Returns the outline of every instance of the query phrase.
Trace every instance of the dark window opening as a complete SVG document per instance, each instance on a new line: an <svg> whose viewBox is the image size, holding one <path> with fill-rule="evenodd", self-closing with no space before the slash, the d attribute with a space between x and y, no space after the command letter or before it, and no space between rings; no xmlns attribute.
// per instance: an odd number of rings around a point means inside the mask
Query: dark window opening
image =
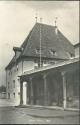
<svg viewBox="0 0 80 125"><path fill-rule="evenodd" d="M51 56L52 55L56 55L56 51L52 49L50 51Z"/></svg>
<svg viewBox="0 0 80 125"><path fill-rule="evenodd" d="M40 48L36 48L35 50L36 54L40 54ZM41 48L41 53L42 55L43 48Z"/></svg>
<svg viewBox="0 0 80 125"><path fill-rule="evenodd" d="M8 93L8 99L10 99L10 93Z"/></svg>
<svg viewBox="0 0 80 125"><path fill-rule="evenodd" d="M35 49L36 54L40 54L40 49L38 48Z"/></svg>
<svg viewBox="0 0 80 125"><path fill-rule="evenodd" d="M9 76L12 75L12 71L9 71Z"/></svg>
<svg viewBox="0 0 80 125"><path fill-rule="evenodd" d="M14 99L15 97L15 93L13 93Z"/></svg>
<svg viewBox="0 0 80 125"><path fill-rule="evenodd" d="M15 88L15 80L13 80L13 88Z"/></svg>
<svg viewBox="0 0 80 125"><path fill-rule="evenodd" d="M18 95L20 95L20 92L18 92Z"/></svg>
<svg viewBox="0 0 80 125"><path fill-rule="evenodd" d="M10 85L9 81L8 84L8 90L10 86Z"/></svg>
<svg viewBox="0 0 80 125"><path fill-rule="evenodd" d="M17 72L19 68L17 64Z"/></svg>
<svg viewBox="0 0 80 125"><path fill-rule="evenodd" d="M70 52L70 57L74 57L75 56L71 53Z"/></svg>

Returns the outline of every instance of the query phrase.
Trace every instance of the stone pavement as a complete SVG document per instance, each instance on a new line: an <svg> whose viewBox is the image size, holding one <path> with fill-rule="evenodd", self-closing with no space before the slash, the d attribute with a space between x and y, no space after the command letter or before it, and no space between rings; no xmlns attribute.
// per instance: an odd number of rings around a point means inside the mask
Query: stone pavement
<svg viewBox="0 0 80 125"><path fill-rule="evenodd" d="M9 99L0 99L0 107L13 106L15 106L14 102L13 102Z"/></svg>
<svg viewBox="0 0 80 125"><path fill-rule="evenodd" d="M42 108L36 108L32 107L32 108L28 106L29 107L23 108L18 108L17 106L16 111L19 111L20 113L24 113L31 117L37 121L38 120L42 120L43 121L47 120L48 123L49 121L52 125L52 123L55 124L53 123L58 124L56 123L61 124L79 124L79 111L69 111L58 109L57 110L55 109L51 110L53 109L46 109L45 107L45 109L41 107Z"/></svg>
<svg viewBox="0 0 80 125"><path fill-rule="evenodd" d="M10 100L10 102L7 100L2 100L2 103L0 99L0 124L13 124L11 123L17 124L21 124L19 123L24 124L22 123L27 124L79 124L79 111L75 110L76 111L72 110L63 110L63 109L59 107L55 108L57 107L52 108L54 107L47 108L49 107L39 106L27 106L29 105L25 106L27 105L23 106L14 106L14 102L13 104Z"/></svg>
<svg viewBox="0 0 80 125"><path fill-rule="evenodd" d="M77 110L68 110L70 109L66 110L68 109L64 110L62 109L64 108L56 107L49 107L45 106L47 107L43 106L30 106L26 105L28 106L19 106L15 107L26 111L27 110L31 111L30 110L32 111L30 112L27 114L34 117L37 117L44 118L42 117L46 118L50 118L63 117L72 117L79 116L79 111ZM32 112L34 111L35 109L35 112Z"/></svg>

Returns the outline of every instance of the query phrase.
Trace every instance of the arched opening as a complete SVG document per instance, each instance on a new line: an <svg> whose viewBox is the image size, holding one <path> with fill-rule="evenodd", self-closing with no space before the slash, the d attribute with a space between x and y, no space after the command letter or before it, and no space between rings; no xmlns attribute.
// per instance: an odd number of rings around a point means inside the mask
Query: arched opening
<svg viewBox="0 0 80 125"><path fill-rule="evenodd" d="M66 85L67 91L67 107L70 108L79 108L79 85L80 87L79 78L79 70L75 70L67 72L66 76L67 82L67 87Z"/></svg>
<svg viewBox="0 0 80 125"><path fill-rule="evenodd" d="M42 75L39 75L38 77L38 75L32 79L33 85L33 104L36 105L43 105L44 101L44 83Z"/></svg>
<svg viewBox="0 0 80 125"><path fill-rule="evenodd" d="M54 106L62 106L63 102L63 88L62 81L62 77L60 72L53 72L49 73L47 77L48 91L48 100L49 104L47 105Z"/></svg>

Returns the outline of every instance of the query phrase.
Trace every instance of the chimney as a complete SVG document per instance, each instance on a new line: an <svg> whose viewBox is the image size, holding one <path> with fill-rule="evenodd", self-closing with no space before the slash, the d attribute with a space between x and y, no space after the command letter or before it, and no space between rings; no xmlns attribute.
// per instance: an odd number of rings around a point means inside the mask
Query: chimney
<svg viewBox="0 0 80 125"><path fill-rule="evenodd" d="M58 30L57 26L55 26L55 30L56 36L58 34Z"/></svg>
<svg viewBox="0 0 80 125"><path fill-rule="evenodd" d="M42 23L42 18L40 16L40 23Z"/></svg>
<svg viewBox="0 0 80 125"><path fill-rule="evenodd" d="M36 11L36 17L35 15L36 22L37 24L37 18L38 20L37 13Z"/></svg>
<svg viewBox="0 0 80 125"><path fill-rule="evenodd" d="M58 30L57 23L57 18L56 16L55 25L55 30L56 36L58 34Z"/></svg>

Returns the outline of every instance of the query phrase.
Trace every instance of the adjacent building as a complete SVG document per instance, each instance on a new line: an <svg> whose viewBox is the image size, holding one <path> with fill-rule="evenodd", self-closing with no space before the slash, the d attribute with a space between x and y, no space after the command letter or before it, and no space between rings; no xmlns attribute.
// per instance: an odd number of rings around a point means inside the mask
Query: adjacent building
<svg viewBox="0 0 80 125"><path fill-rule="evenodd" d="M75 56L78 57L79 57L79 55L80 43L78 43L74 45L75 51Z"/></svg>
<svg viewBox="0 0 80 125"><path fill-rule="evenodd" d="M16 105L20 104L24 104L43 105L56 105L58 101L58 106L62 105L63 103L63 95L62 88L63 88L61 83L62 79L61 75L60 70L63 71L62 69L56 70L50 73L47 79L48 83L48 87L44 89L44 87L47 85L44 86L43 82L44 80L46 84L45 77L47 76L40 74L40 70L45 68L47 71L47 67L53 66L54 68L57 64L59 67L59 65L64 63L67 61L72 60L75 56L75 51L74 47L70 42L60 31L57 26L53 26L45 24L40 23L36 23L23 43L20 47L13 47L13 50L15 54L11 61L10 62L6 67L5 69L6 71L6 78L7 94L7 98L12 99L15 103ZM28 73L35 74L35 73L38 69L39 73L36 74L38 75L35 75L28 77L27 76ZM56 79L51 79L54 77ZM58 83L60 83L59 85L58 87ZM32 77L35 76L35 78ZM24 83L24 84L21 83L25 82ZM58 95L56 93L57 91ZM41 77L44 76L43 78ZM48 90L49 88L49 92Z"/></svg>

